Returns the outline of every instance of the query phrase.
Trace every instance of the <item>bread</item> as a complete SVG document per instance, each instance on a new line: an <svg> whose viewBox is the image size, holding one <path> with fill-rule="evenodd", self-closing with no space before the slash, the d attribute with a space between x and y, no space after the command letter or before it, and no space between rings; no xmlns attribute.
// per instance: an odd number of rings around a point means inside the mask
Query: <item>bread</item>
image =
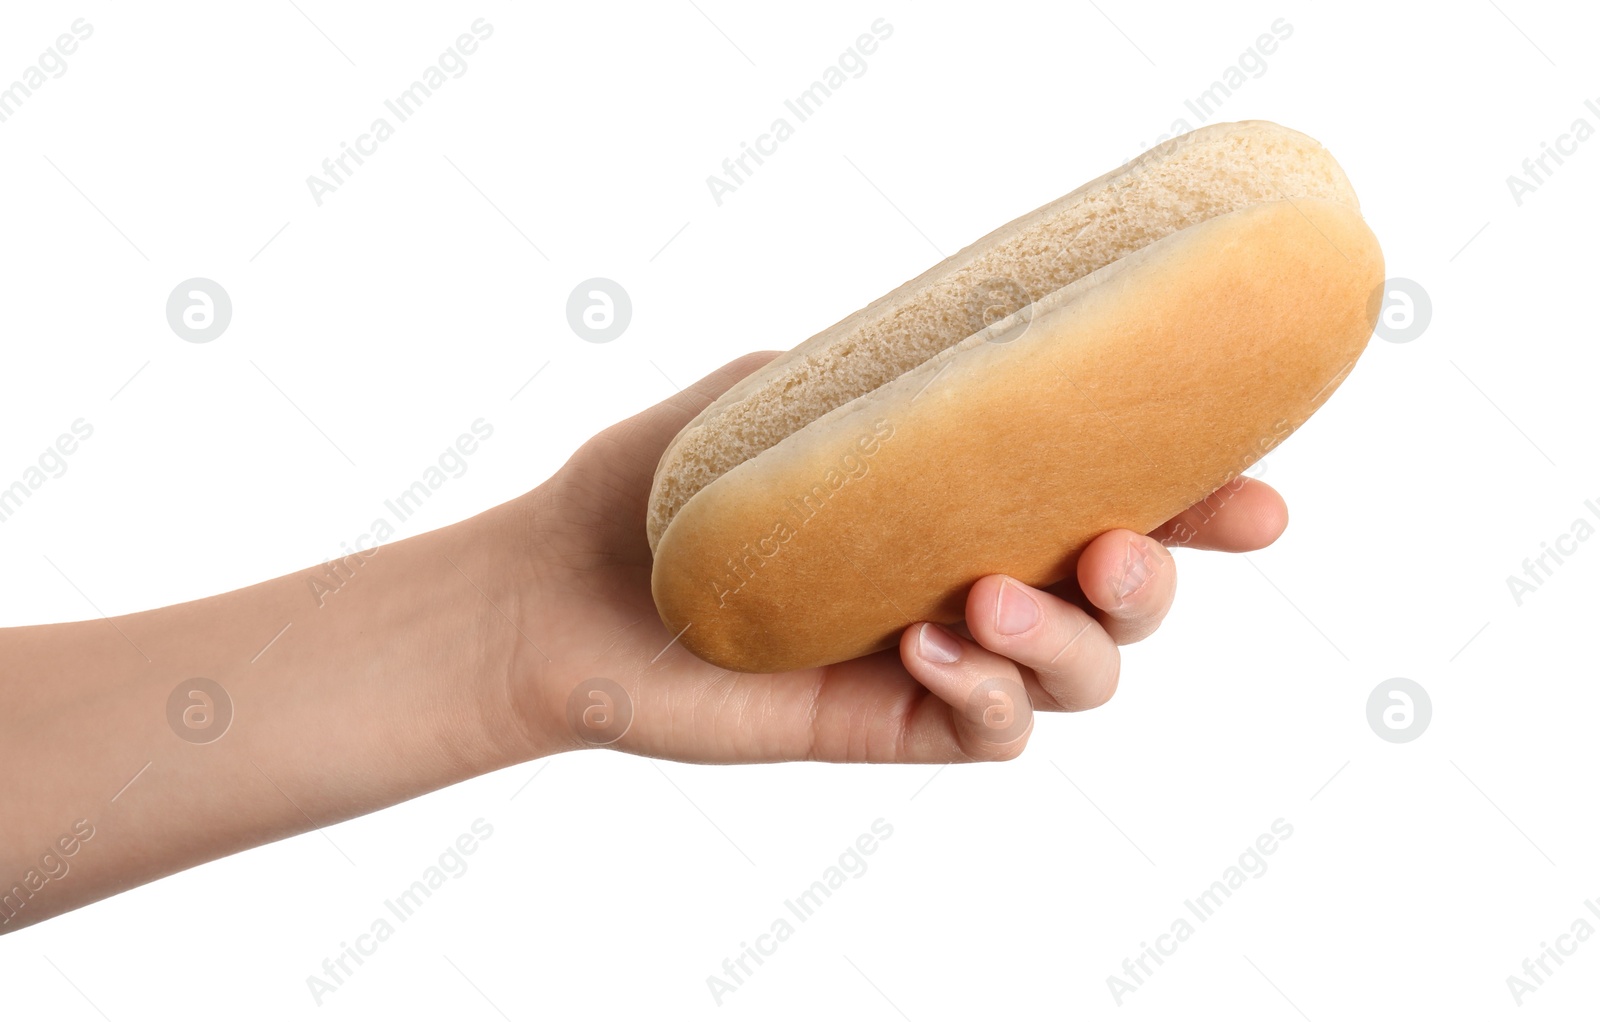
<svg viewBox="0 0 1600 1022"><path fill-rule="evenodd" d="M660 458L647 511L654 599L664 624L697 656L733 671L770 672L832 663L890 646L912 622L961 620L966 590L980 577L1001 571L1038 586L1068 578L1086 542L1114 526L1147 532L1236 476L1306 420L1351 369L1375 325L1384 263L1344 173L1317 141L1265 121L1212 125L1170 141L1119 169L993 232L743 379L682 429Z"/></svg>

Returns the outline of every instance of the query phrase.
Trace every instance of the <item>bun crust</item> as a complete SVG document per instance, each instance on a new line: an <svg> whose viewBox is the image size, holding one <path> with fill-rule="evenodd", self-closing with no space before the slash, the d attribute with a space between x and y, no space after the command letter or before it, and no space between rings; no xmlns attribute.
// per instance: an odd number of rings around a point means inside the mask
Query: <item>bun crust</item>
<svg viewBox="0 0 1600 1022"><path fill-rule="evenodd" d="M1211 125L1162 144L1124 166L1000 228L789 351L721 396L686 426L664 452L655 479L647 514L647 534L653 551L670 520L690 497L728 470L766 450L825 413L888 382L1004 316L1169 234L1261 201L1318 197L1358 205L1347 178L1329 153L1312 138L1266 121Z"/></svg>
<svg viewBox="0 0 1600 1022"><path fill-rule="evenodd" d="M922 293L1025 228L1119 179L1111 175L995 233L743 381L683 430L663 457L652 496L655 601L664 623L697 656L733 671L770 672L832 663L892 646L905 626L920 620L958 622L969 586L983 575L1002 571L1034 586L1069 578L1084 544L1111 527L1147 532L1232 479L1302 424L1353 367L1375 324L1384 261L1342 175L1329 157L1296 180L1325 182L1324 195L1255 200L1160 235L881 381L834 356L832 374L871 384L837 401L839 386L775 405L804 421L771 423L751 413L775 400L768 391L800 367L816 374L817 353L848 339L859 367L892 360L897 334L883 328L884 314ZM740 438L757 451L689 478L696 435ZM682 501L663 499L675 478Z"/></svg>

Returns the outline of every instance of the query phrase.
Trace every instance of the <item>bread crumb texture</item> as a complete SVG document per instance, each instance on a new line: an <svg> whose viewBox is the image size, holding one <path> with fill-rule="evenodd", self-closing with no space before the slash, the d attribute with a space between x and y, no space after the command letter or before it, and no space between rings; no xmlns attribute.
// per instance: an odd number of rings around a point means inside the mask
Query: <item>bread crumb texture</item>
<svg viewBox="0 0 1600 1022"><path fill-rule="evenodd" d="M1164 143L1109 174L1002 227L861 310L816 335L735 386L686 426L668 447L658 467L647 513L648 538L653 552L670 522L693 496L736 467L770 449L824 415L899 378L945 350L1056 291L1169 235L1260 202L1314 198L1358 207L1349 182L1329 153L1313 138L1277 125L1260 121L1211 125Z"/></svg>

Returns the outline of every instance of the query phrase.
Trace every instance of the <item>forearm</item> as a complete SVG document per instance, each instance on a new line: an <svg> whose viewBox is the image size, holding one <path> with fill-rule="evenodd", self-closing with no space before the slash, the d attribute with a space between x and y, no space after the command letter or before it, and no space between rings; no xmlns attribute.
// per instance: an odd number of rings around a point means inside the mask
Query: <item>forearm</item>
<svg viewBox="0 0 1600 1022"><path fill-rule="evenodd" d="M0 631L0 841L0 934L210 859L374 810L543 752L504 707L508 672L526 657L513 647L527 641L513 624L521 596L503 565L524 523L515 504L457 525L220 596L122 617ZM188 692L206 689L195 678L211 679L227 694L214 706Z"/></svg>

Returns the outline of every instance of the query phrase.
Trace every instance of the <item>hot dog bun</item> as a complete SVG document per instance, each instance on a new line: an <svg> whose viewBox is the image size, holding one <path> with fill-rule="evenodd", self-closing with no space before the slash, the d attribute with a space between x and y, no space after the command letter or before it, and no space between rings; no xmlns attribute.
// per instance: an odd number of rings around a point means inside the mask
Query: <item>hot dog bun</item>
<svg viewBox="0 0 1600 1022"><path fill-rule="evenodd" d="M1345 175L1324 148L1305 135L1265 122L1212 125L1173 140L1088 185L1008 224L792 350L736 385L685 426L661 456L647 510L654 598L664 624L695 654L729 670L768 672L831 663L890 646L911 622L960 620L967 588L981 576L999 571L1040 586L1068 577L1084 544L1111 527L1148 531L1232 479L1304 422L1351 370L1375 324L1384 262Z"/></svg>

